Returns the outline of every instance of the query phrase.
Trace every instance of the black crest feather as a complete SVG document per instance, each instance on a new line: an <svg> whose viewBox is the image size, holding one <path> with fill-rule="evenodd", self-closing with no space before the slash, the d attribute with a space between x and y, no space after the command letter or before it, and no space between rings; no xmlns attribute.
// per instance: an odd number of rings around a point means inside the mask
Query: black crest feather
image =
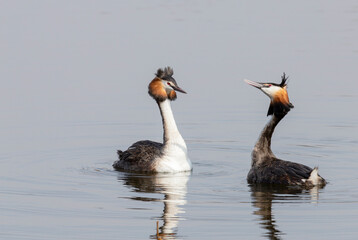
<svg viewBox="0 0 358 240"><path fill-rule="evenodd" d="M165 80L167 79L171 79L173 74L173 70L172 68L168 66L163 69L159 68L157 71L156 75L157 77Z"/></svg>
<svg viewBox="0 0 358 240"><path fill-rule="evenodd" d="M285 71L282 76L281 75L282 80L279 86L282 87L286 86L287 85L286 81L287 83L288 77L287 75L286 77Z"/></svg>

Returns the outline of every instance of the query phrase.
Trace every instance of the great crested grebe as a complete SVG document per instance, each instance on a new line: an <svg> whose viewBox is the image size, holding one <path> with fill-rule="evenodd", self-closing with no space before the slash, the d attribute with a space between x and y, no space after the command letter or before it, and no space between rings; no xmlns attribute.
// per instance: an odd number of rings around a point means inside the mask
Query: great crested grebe
<svg viewBox="0 0 358 240"><path fill-rule="evenodd" d="M287 78L284 73L280 84L270 83L259 83L244 79L246 83L259 89L271 99L268 111L267 116L272 115L272 117L263 129L259 138L252 152L252 164L246 180L250 183L264 183L271 184L294 185L307 187L318 186L323 186L327 183L318 173L318 168L316 167L313 169L307 166L297 163L281 160L276 157L271 150L271 138L275 128L278 124L290 110L293 106L289 101L286 82Z"/></svg>
<svg viewBox="0 0 358 240"><path fill-rule="evenodd" d="M186 93L186 92L179 87L173 77L173 69L167 66L166 68L157 70L156 76L150 83L148 87L148 94L155 99L158 105L161 114L164 132L163 137L163 143L160 143L147 140L139 141L130 146L126 151L117 150L119 160L114 162L113 167L117 170L123 170L139 172L180 172L189 171L192 169L192 165L187 153L187 146L178 129L172 112L170 102L177 98L176 91Z"/></svg>

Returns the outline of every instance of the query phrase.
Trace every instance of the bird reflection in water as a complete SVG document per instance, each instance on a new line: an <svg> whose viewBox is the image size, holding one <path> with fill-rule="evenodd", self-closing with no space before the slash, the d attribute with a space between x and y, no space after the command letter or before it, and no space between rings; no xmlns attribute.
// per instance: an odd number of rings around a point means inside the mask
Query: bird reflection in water
<svg viewBox="0 0 358 240"><path fill-rule="evenodd" d="M165 195L162 199L143 197L131 197L132 200L147 201L159 201L164 203L163 213L160 217L156 218L162 221L162 226L157 226L157 233L149 237L152 239L177 239L178 225L179 221L183 219L179 215L185 212L183 207L186 203L187 183L190 177L190 172L186 172L171 174L163 174L165 173L149 175L127 173L123 173L119 179L123 181L124 185L129 186L136 192L149 193L157 193ZM153 221L153 230L156 223Z"/></svg>
<svg viewBox="0 0 358 240"><path fill-rule="evenodd" d="M285 202L289 203L306 201L307 200L312 203L317 203L318 199L319 188L318 186L308 189L283 186L260 184L251 184L250 187L251 192L252 204L256 209L252 214L259 216L259 223L264 230L265 228L265 232L262 236L266 239L275 240L282 239L282 236L286 234L278 229L272 209L272 204L276 202L285 203Z"/></svg>

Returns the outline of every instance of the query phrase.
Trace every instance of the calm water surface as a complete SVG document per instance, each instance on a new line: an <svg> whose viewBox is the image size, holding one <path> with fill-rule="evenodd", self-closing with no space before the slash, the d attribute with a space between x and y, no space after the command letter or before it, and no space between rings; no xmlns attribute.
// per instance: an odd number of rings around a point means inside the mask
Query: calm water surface
<svg viewBox="0 0 358 240"><path fill-rule="evenodd" d="M124 1L28 2L2 1L0 9L1 49L0 62L1 100L0 153L0 239L327 239L356 239L358 232L358 130L358 80L358 2L319 1L281 2L196 1L189 3L178 1ZM192 173L145 175L113 171L111 165L116 159L116 149L125 149L135 141L145 139L161 141L163 128L156 103L147 94L147 86L157 68L172 65L178 83L188 94L179 94L172 106L180 130L187 143L194 169ZM267 121L268 97L241 81L246 78L256 81L279 81L284 70L290 76L289 97L295 107L278 126L273 138L273 150L278 157L312 166L319 166L320 172L330 183L323 189L299 190L248 186L245 177L250 167L251 151L262 128Z"/></svg>

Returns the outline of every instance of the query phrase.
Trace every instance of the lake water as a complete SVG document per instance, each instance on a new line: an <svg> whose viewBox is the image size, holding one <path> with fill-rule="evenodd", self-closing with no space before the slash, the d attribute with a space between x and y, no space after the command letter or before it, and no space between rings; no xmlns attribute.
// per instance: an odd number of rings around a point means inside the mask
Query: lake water
<svg viewBox="0 0 358 240"><path fill-rule="evenodd" d="M358 232L358 110L358 67L358 3L354 1L190 1L2 1L0 5L0 79L1 83L0 170L0 239L296 239L356 239ZM135 141L147 139L161 141L162 129L159 111L155 103L147 94L147 87L157 69L168 65L174 67L174 76L178 83L188 94L179 94L172 106L179 129L187 143L193 167L192 174L162 174L151 176L114 171L111 166L116 159L116 149L124 150ZM273 152L280 158L319 167L320 173L329 183L325 188L308 190L253 188L246 183L246 175L250 167L251 151L262 128L268 120L266 116L269 100L264 94L244 83L243 78L261 82L279 82L283 71L289 76L289 97L295 107L278 126L273 137Z"/></svg>

